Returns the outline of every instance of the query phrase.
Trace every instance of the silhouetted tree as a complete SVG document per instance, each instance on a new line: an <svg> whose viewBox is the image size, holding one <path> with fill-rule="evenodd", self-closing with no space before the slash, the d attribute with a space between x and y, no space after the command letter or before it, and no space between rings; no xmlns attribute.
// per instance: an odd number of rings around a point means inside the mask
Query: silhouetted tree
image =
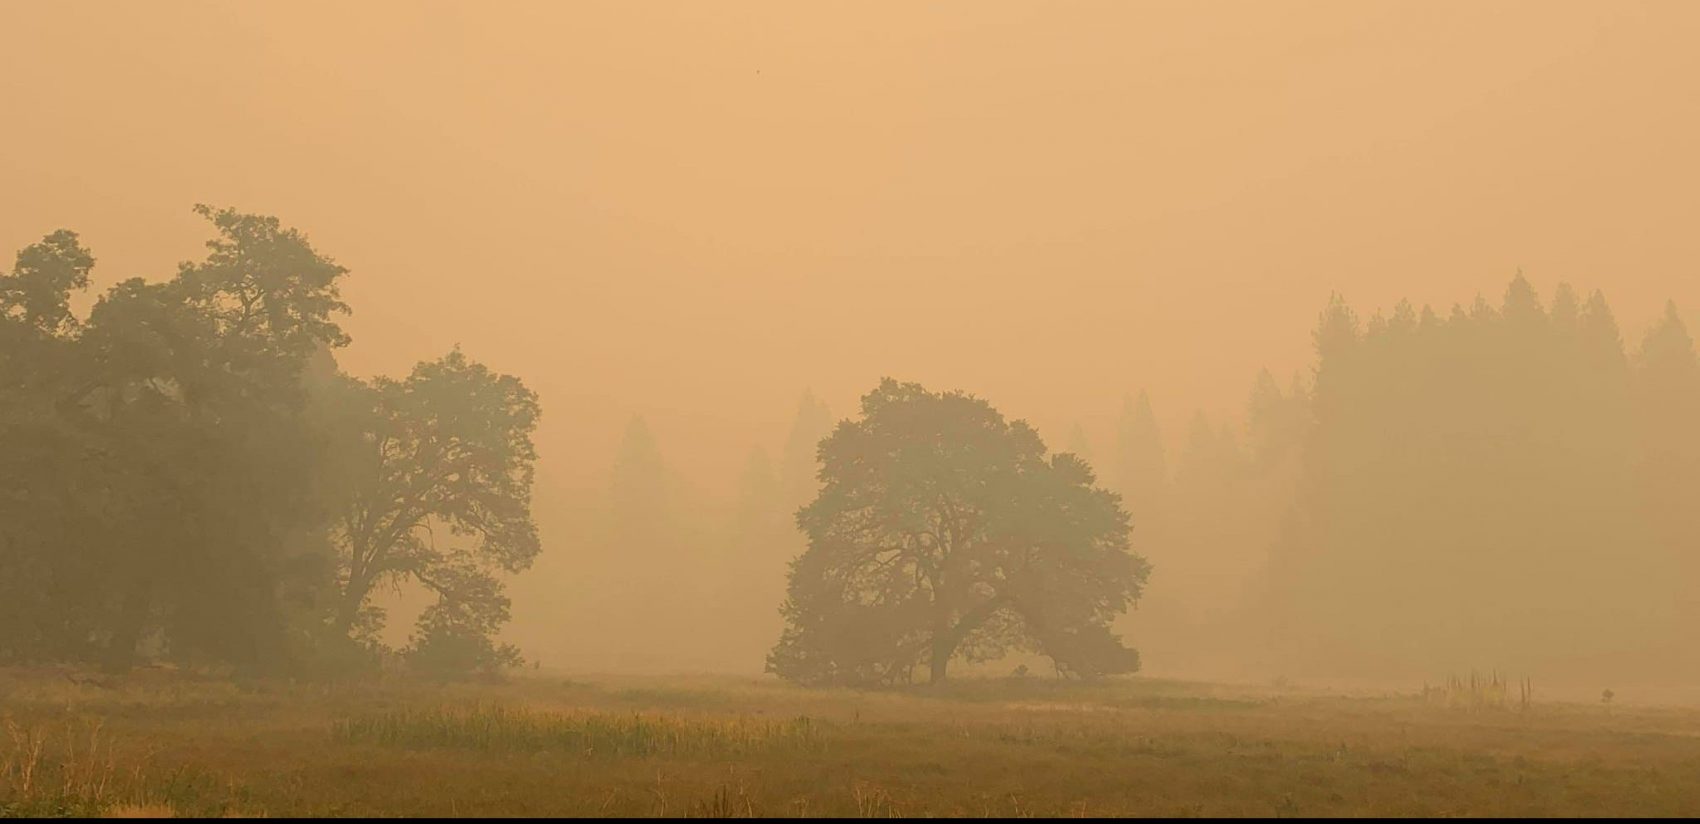
<svg viewBox="0 0 1700 824"><path fill-rule="evenodd" d="M188 664L226 664L252 671L307 667L328 652L327 641L349 632L373 582L405 573L434 587L443 597L424 617L415 651L426 660L464 660L469 650L500 661L511 652L488 644L488 629L505 618L507 606L494 579L479 578L478 561L517 570L537 551L524 501L529 492L534 399L517 384L454 355L418 368L408 380L364 383L338 375L331 350L348 342L335 317L347 311L338 292L345 270L275 218L196 206L215 229L204 260L182 263L173 277L161 281L125 280L105 292L84 321L72 316L68 295L87 285L94 260L70 231L55 232L20 253L12 272L0 274L0 505L0 660L99 660L121 669L144 647ZM471 545L438 545L420 535L431 524L444 525Z"/></svg>
<svg viewBox="0 0 1700 824"><path fill-rule="evenodd" d="M12 272L0 271L0 462L0 662L56 657L89 657L99 645L93 638L106 625L104 596L114 584L109 576L111 547L100 542L115 526L93 491L102 481L91 469L98 448L87 438L87 422L62 414L61 407L71 403L88 367L77 339L77 322L67 311L71 292L86 288L94 259L72 232L61 230L18 252Z"/></svg>
<svg viewBox="0 0 1700 824"><path fill-rule="evenodd" d="M1622 642L1627 631L1643 651L1663 642L1673 627L1662 587L1678 576L1650 541L1633 482L1635 457L1628 368L1616 322L1600 292L1579 307L1573 289L1559 287L1549 311L1520 273L1508 286L1498 308L1479 297L1469 309L1455 307L1448 318L1404 304L1363 324L1337 295L1321 316L1315 336L1318 360L1309 402L1297 505L1271 575L1283 646L1309 665L1362 672L1396 666L1409 673L1459 666L1460 659L1530 667L1545 657L1641 655L1640 666L1661 665ZM1253 406L1280 407L1266 383ZM1679 336L1669 335L1671 352L1685 349Z"/></svg>
<svg viewBox="0 0 1700 824"><path fill-rule="evenodd" d="M1695 344L1673 303L1667 303L1663 316L1643 339L1633 361L1633 385L1638 446L1637 473L1644 513L1664 555L1680 581L1700 581L1700 509L1695 496L1700 487L1700 357L1696 357ZM1681 593L1679 620L1688 625L1700 615L1700 582Z"/></svg>
<svg viewBox="0 0 1700 824"><path fill-rule="evenodd" d="M1253 467L1260 471L1272 470L1296 456L1308 431L1308 404L1301 376L1295 375L1288 391L1284 393L1268 370L1264 368L1257 376L1247 407L1246 418L1249 458Z"/></svg>
<svg viewBox="0 0 1700 824"><path fill-rule="evenodd" d="M94 258L81 244L76 233L66 230L57 230L20 252L10 274L0 274L0 316L47 336L61 336L75 329L77 321L69 309L69 293L87 288Z"/></svg>
<svg viewBox="0 0 1700 824"><path fill-rule="evenodd" d="M703 524L684 487L666 461L652 430L642 416L633 415L625 428L611 472L605 507L595 545L594 574L599 582L592 597L598 613L622 628L619 634L606 640L622 660L700 664L703 651L696 638L678 631L678 627L701 621L709 599L719 587L719 555L713 542L691 527Z"/></svg>
<svg viewBox="0 0 1700 824"><path fill-rule="evenodd" d="M1008 422L986 402L958 392L939 394L888 379L862 399L860 419L841 422L821 446L823 488L797 516L810 546L791 566L785 631L769 658L769 671L806 684L885 683L908 679L916 665L927 664L933 683L945 679L949 661L958 654L977 660L995 657L1010 648L1029 648L1053 658L1060 671L1085 676L1135 671L1139 657L1109 630L1109 622L1138 598L1150 568L1128 548L1128 519L1115 494L1094 487L1090 468L1071 454L1047 458L1044 444L1025 422Z"/></svg>
<svg viewBox="0 0 1700 824"><path fill-rule="evenodd" d="M723 651L722 663L744 667L758 664L781 626L776 604L784 598L786 565L801 545L776 474L765 450L758 446L751 449L739 477L722 557L716 560L712 574L719 583L705 607L718 617L721 638L710 639Z"/></svg>
<svg viewBox="0 0 1700 824"><path fill-rule="evenodd" d="M612 473L610 488L610 512L621 528L643 532L647 526L662 524L669 520L671 497L666 469L655 439L645 420L635 414L629 421L622 438Z"/></svg>
<svg viewBox="0 0 1700 824"><path fill-rule="evenodd" d="M114 667L126 666L143 636L157 631L167 651L180 659L223 661L251 668L285 663L288 619L282 591L311 571L312 548L300 526L314 517L312 435L303 416L302 368L311 351L347 341L331 316L344 311L336 286L345 270L314 250L303 235L268 218L197 206L217 231L204 262L182 264L176 276L157 284L131 279L109 289L82 323L68 313L68 291L86 285L92 259L69 232L57 232L25 251L1 290L9 336L32 349L33 371L9 356L1 370L24 379L29 391L6 425L33 428L29 443L12 480L29 491L6 496L21 505L9 549L32 557L16 567L54 593L31 617L38 654L85 659L99 653Z"/></svg>
<svg viewBox="0 0 1700 824"><path fill-rule="evenodd" d="M521 661L517 648L507 644L498 644L492 639L509 618L509 601L497 580L478 564L465 559L440 565L431 571L429 584L440 597L423 611L405 654L410 664L422 673L440 677L456 677L471 673L492 673L504 667L519 665Z"/></svg>
<svg viewBox="0 0 1700 824"><path fill-rule="evenodd" d="M338 633L369 641L381 625L383 613L368 602L375 586L412 579L430 589L439 600L422 618L416 648L439 650L426 656L438 670L458 661L486 668L510 662L514 656L488 638L507 613L507 602L495 572L518 572L529 566L541 548L529 506L536 454L531 438L540 412L536 396L515 377L498 374L466 358L458 347L440 359L418 364L407 378L343 383L340 396L351 405L346 451L340 463L340 505L332 534L337 551L338 601L334 620ZM447 529L440 541L435 528Z"/></svg>

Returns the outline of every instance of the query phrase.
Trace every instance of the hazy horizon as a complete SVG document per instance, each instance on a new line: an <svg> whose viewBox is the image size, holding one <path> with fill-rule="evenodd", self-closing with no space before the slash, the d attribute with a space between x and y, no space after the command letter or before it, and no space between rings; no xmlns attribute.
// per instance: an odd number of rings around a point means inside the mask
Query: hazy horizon
<svg viewBox="0 0 1700 824"><path fill-rule="evenodd" d="M275 215L345 267L351 343L337 359L354 376L395 375L454 346L537 390L542 404L535 510L544 549L537 568L512 580L514 640L552 666L573 655L603 661L571 640L572 595L596 580L566 580L633 415L645 419L668 466L711 507L727 507L752 446L777 458L805 388L843 419L883 375L973 393L1037 427L1053 450L1067 449L1076 425L1100 456L1108 451L1124 398L1147 391L1172 455L1199 409L1219 423L1239 418L1260 368L1285 381L1314 365L1311 329L1333 293L1367 316L1404 298L1444 313L1481 295L1495 304L1519 270L1547 300L1559 282L1606 294L1631 347L1674 299L1690 326L1700 325L1699 141L1700 5L1678 2L1321 2L1001 3L859 4L410 3L8 2L0 11L8 42L0 88L11 121L0 160L0 250L9 255L58 227L77 230L99 261L79 308L124 277L166 278L209 237L194 202Z"/></svg>

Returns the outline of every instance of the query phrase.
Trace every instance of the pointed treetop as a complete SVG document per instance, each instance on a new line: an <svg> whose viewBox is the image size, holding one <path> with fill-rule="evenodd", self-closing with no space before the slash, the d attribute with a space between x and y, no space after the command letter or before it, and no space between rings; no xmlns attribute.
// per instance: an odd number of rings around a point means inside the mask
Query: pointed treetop
<svg viewBox="0 0 1700 824"><path fill-rule="evenodd" d="M1580 317L1580 326L1583 337L1601 349L1616 350L1621 354L1622 342L1620 331L1613 314L1602 291L1596 289L1590 296Z"/></svg>
<svg viewBox="0 0 1700 824"><path fill-rule="evenodd" d="M1129 505L1137 509L1150 504L1143 499L1155 493L1166 481L1167 471L1164 447L1148 393L1141 389L1136 400L1126 399L1118 424L1115 457L1111 469L1115 481L1124 495L1129 496Z"/></svg>
<svg viewBox="0 0 1700 824"><path fill-rule="evenodd" d="M1389 322L1389 329L1396 332L1407 332L1415 329L1418 322L1416 311L1408 299L1401 299L1395 307L1393 314Z"/></svg>
<svg viewBox="0 0 1700 824"><path fill-rule="evenodd" d="M1695 342L1681 319L1674 301L1667 301L1665 313L1644 338L1637 354L1637 360L1643 368L1655 370L1688 373L1696 366Z"/></svg>
<svg viewBox="0 0 1700 824"><path fill-rule="evenodd" d="M660 464L660 455L657 443L645 419L639 414L633 414L625 429L619 449L619 463L624 464Z"/></svg>
<svg viewBox="0 0 1700 824"><path fill-rule="evenodd" d="M1326 308L1320 315L1318 325L1313 334L1314 343L1319 355L1324 359L1331 353L1347 348L1356 343L1360 336L1359 322L1357 316L1338 293L1333 293Z"/></svg>
<svg viewBox="0 0 1700 824"><path fill-rule="evenodd" d="M1550 315L1555 325L1561 329L1574 329L1578 322L1579 310L1576 293L1569 283L1561 282L1555 287Z"/></svg>
<svg viewBox="0 0 1700 824"><path fill-rule="evenodd" d="M668 472L653 434L642 416L634 414L628 423L612 470L609 491L613 514L616 519L627 524L643 523L652 527L665 520L669 496Z"/></svg>
<svg viewBox="0 0 1700 824"><path fill-rule="evenodd" d="M1255 379L1248 404L1248 417L1254 419L1280 405L1284 399L1280 389L1267 367L1260 369Z"/></svg>
<svg viewBox="0 0 1700 824"><path fill-rule="evenodd" d="M1375 338L1387 332L1389 328L1389 322L1380 310L1373 313L1365 325L1365 329L1364 333L1366 338Z"/></svg>
<svg viewBox="0 0 1700 824"><path fill-rule="evenodd" d="M1133 396L1124 396L1124 400L1122 416L1126 420L1140 419L1145 420L1154 420L1154 415L1149 395L1147 390L1141 389L1138 393L1136 401Z"/></svg>
<svg viewBox="0 0 1700 824"><path fill-rule="evenodd" d="M813 496L817 488L817 450L820 443L832 430L834 422L826 405L817 399L811 389L805 389L798 403L796 413L786 439L780 459L779 476L792 503L800 504Z"/></svg>
<svg viewBox="0 0 1700 824"><path fill-rule="evenodd" d="M1520 269L1507 288L1502 306L1503 317L1515 323L1543 320L1545 315L1537 294Z"/></svg>
<svg viewBox="0 0 1700 824"><path fill-rule="evenodd" d="M1490 305L1482 295L1478 294L1475 298L1470 310L1470 315L1471 319L1479 321L1489 321L1497 318L1498 314L1495 309Z"/></svg>

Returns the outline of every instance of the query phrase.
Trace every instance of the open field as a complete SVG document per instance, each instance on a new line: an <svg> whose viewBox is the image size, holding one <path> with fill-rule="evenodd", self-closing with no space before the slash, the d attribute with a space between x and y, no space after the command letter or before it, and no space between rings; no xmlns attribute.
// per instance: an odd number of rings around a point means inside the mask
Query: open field
<svg viewBox="0 0 1700 824"><path fill-rule="evenodd" d="M529 678L484 685L231 683L154 670L114 679L53 670L0 672L0 814L309 815L1079 816L1084 815L1692 815L1700 813L1700 710L1543 703L1519 709L1515 684L1503 708L1473 709L1418 694L1349 697L1286 689L1233 688L1138 678L1085 685L1038 678L957 682L940 691L919 688L898 692L807 691L749 678Z"/></svg>

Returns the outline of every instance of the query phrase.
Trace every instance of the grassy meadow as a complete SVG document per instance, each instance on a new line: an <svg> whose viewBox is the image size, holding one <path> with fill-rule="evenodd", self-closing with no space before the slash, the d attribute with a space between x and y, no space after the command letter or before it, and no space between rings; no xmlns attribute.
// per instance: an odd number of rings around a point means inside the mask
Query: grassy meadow
<svg viewBox="0 0 1700 824"><path fill-rule="evenodd" d="M1382 695L1334 695L1288 687L1231 687L1136 678L1084 684L1038 678L975 680L889 692L811 691L754 678L524 677L488 684L234 682L157 669L114 678L64 670L0 671L0 815L151 816L997 816L1700 815L1700 710L1521 701L1520 691L1458 683Z"/></svg>

